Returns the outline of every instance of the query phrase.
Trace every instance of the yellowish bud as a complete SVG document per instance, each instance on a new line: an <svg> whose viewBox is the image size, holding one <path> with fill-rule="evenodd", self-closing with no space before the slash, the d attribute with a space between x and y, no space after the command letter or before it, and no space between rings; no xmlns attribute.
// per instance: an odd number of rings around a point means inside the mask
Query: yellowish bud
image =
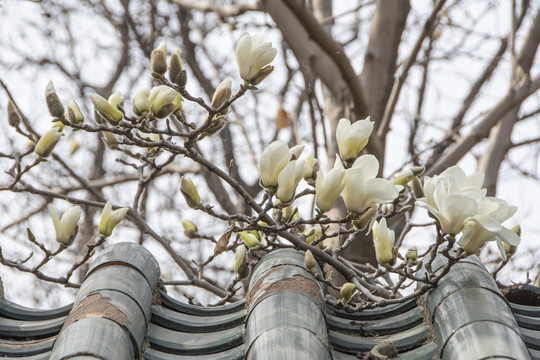
<svg viewBox="0 0 540 360"><path fill-rule="evenodd" d="M231 80L227 79L219 84L214 93L212 98L211 107L215 109L219 108L222 105L231 98L232 92L231 86L232 84ZM225 114L227 112L227 108L222 110L221 114Z"/></svg>
<svg viewBox="0 0 540 360"><path fill-rule="evenodd" d="M36 145L35 150L34 148L35 153L44 158L50 155L54 149L59 140L62 135L61 129L57 127L53 127L53 128L46 132L39 140Z"/></svg>
<svg viewBox="0 0 540 360"><path fill-rule="evenodd" d="M184 233L187 237L192 239L197 238L199 237L198 230L197 226L190 221L186 219L182 219L182 224L184 228Z"/></svg>
<svg viewBox="0 0 540 360"><path fill-rule="evenodd" d="M417 250L416 248L412 248L407 250L405 257L405 261L409 263L415 263L417 259L418 255Z"/></svg>
<svg viewBox="0 0 540 360"><path fill-rule="evenodd" d="M352 283L346 283L341 287L340 292L340 296L342 300L342 302L346 304L347 303L351 301L356 292L356 291L353 292L354 289L355 291L356 285Z"/></svg>
<svg viewBox="0 0 540 360"><path fill-rule="evenodd" d="M242 245L238 246L235 253L235 258L234 271L239 275L237 276L241 279L246 278L249 273L249 267L247 264L247 251L246 246L242 244Z"/></svg>
<svg viewBox="0 0 540 360"><path fill-rule="evenodd" d="M258 248L261 244L259 240L256 236L251 233L246 231L238 232L240 236L249 250Z"/></svg>
<svg viewBox="0 0 540 360"><path fill-rule="evenodd" d="M74 139L70 141L70 155L72 155L76 153L80 147L80 142Z"/></svg>
<svg viewBox="0 0 540 360"><path fill-rule="evenodd" d="M136 92L134 97L133 100L133 111L139 116L144 114L149 111L150 107L149 106L149 102L150 90L147 88L142 88Z"/></svg>
<svg viewBox="0 0 540 360"><path fill-rule="evenodd" d="M190 178L182 176L181 179L181 183L180 190L186 201L189 207L196 209L201 207L202 203L200 197L194 184Z"/></svg>
<svg viewBox="0 0 540 360"><path fill-rule="evenodd" d="M316 270L317 263L311 251L308 248L305 253L305 266L308 271L312 273L314 273Z"/></svg>
<svg viewBox="0 0 540 360"><path fill-rule="evenodd" d="M315 240L319 239L322 235L322 229L320 224L315 224L312 228L306 229L303 233L303 234L306 238L306 243L310 244Z"/></svg>
<svg viewBox="0 0 540 360"><path fill-rule="evenodd" d="M105 131L102 134L102 138L104 142L110 149L114 150L118 149L118 141L117 137L113 133Z"/></svg>
<svg viewBox="0 0 540 360"><path fill-rule="evenodd" d="M407 169L394 175L394 179L393 181L395 185L400 185L405 187L411 181L412 181L415 176L411 170Z"/></svg>

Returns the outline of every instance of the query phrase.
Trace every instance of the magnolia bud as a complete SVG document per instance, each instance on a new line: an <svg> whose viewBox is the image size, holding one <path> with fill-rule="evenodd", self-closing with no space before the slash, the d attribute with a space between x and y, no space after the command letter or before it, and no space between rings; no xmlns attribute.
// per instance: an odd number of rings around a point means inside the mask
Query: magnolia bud
<svg viewBox="0 0 540 360"><path fill-rule="evenodd" d="M370 222L376 214L377 213L377 209L375 207L371 207L367 209L358 217L359 218L353 219L353 225L359 230L361 230L365 228Z"/></svg>
<svg viewBox="0 0 540 360"><path fill-rule="evenodd" d="M393 248L395 240L395 234L393 230L389 230L387 226L386 220L387 219L383 217L379 222L374 222L372 229L373 238L377 262L381 265L386 266L390 265L394 259L394 255Z"/></svg>
<svg viewBox="0 0 540 360"><path fill-rule="evenodd" d="M158 118L164 118L176 110L178 104L174 103L177 98L178 92L171 88L167 86L162 85L153 88L150 92L149 98L150 106L150 112Z"/></svg>
<svg viewBox="0 0 540 360"><path fill-rule="evenodd" d="M308 248L305 253L305 266L308 271L312 273L314 273L316 270L317 263L311 251Z"/></svg>
<svg viewBox="0 0 540 360"><path fill-rule="evenodd" d="M312 228L306 229L303 233L303 235L307 238L305 239L306 243L310 244L315 240L319 239L322 235L322 229L320 224L315 224Z"/></svg>
<svg viewBox="0 0 540 360"><path fill-rule="evenodd" d="M199 237L198 230L197 226L190 221L186 219L182 219L182 224L184 228L184 233L187 237L192 239L197 238Z"/></svg>
<svg viewBox="0 0 540 360"><path fill-rule="evenodd" d="M170 61L169 72L169 78L173 83L178 84L181 76L182 70L182 63L180 53L178 49L172 54Z"/></svg>
<svg viewBox="0 0 540 360"><path fill-rule="evenodd" d="M257 85L263 81L274 69L274 67L270 65L268 65L260 70L255 76L251 78L249 82L253 85Z"/></svg>
<svg viewBox="0 0 540 360"><path fill-rule="evenodd" d="M414 166L409 169L412 171L413 175L417 177L423 175L423 174L425 171L425 166Z"/></svg>
<svg viewBox="0 0 540 360"><path fill-rule="evenodd" d="M250 232L242 231L243 232L239 232L239 234L248 248L249 250L259 248L261 244L258 238Z"/></svg>
<svg viewBox="0 0 540 360"><path fill-rule="evenodd" d="M414 177L411 183L413 194L415 198L415 199L419 199L423 197L424 197L424 193L422 184L421 184L419 179L416 177Z"/></svg>
<svg viewBox="0 0 540 360"><path fill-rule="evenodd" d="M232 84L231 80L227 79L219 84L214 93L211 103L212 108L216 109L223 105L226 101L230 99L232 92L231 86ZM225 114L227 111L227 107L221 111L221 114Z"/></svg>
<svg viewBox="0 0 540 360"><path fill-rule="evenodd" d="M194 184L190 178L182 176L181 179L181 183L180 190L186 201L189 207L196 209L201 208L202 204L200 197Z"/></svg>
<svg viewBox="0 0 540 360"><path fill-rule="evenodd" d="M118 149L118 141L117 137L113 133L105 131L102 134L102 139L107 146L111 149L114 150Z"/></svg>
<svg viewBox="0 0 540 360"><path fill-rule="evenodd" d="M50 155L54 149L59 140L62 135L61 131L58 127L54 127L46 132L38 141L34 150L40 157L44 158Z"/></svg>
<svg viewBox="0 0 540 360"><path fill-rule="evenodd" d="M166 62L167 54L167 49L166 42L162 41L158 47L158 48L153 50L151 54L151 75L155 78L159 78L164 75L167 70L167 60Z"/></svg>
<svg viewBox="0 0 540 360"><path fill-rule="evenodd" d="M307 182L311 182L317 179L317 172L319 171L319 167L318 160L313 157L314 156L310 154L306 156L305 156L304 160L307 167L306 166L306 171L304 174L304 178Z"/></svg>
<svg viewBox="0 0 540 360"><path fill-rule="evenodd" d="M413 170L408 169L407 170L397 173L394 175L394 179L393 181L395 185L400 185L405 187L410 181L412 181L415 176L412 171Z"/></svg>
<svg viewBox="0 0 540 360"><path fill-rule="evenodd" d="M82 124L84 120L84 118L77 104L74 100L71 100L68 105L66 116L66 117L71 123L78 124Z"/></svg>
<svg viewBox="0 0 540 360"><path fill-rule="evenodd" d="M51 116L56 117L61 117L64 113L64 109L54 88L52 81L47 84L45 94L46 98L46 102Z"/></svg>
<svg viewBox="0 0 540 360"><path fill-rule="evenodd" d="M246 246L242 244L242 245L238 246L235 253L235 258L234 271L239 275L237 276L241 279L246 278L249 273L249 268L247 262L247 251Z"/></svg>
<svg viewBox="0 0 540 360"><path fill-rule="evenodd" d="M346 304L347 303L351 301L356 292L357 291L352 292L356 287L356 285L352 283L346 283L341 287L340 292L340 296L342 300L342 302Z"/></svg>
<svg viewBox="0 0 540 360"><path fill-rule="evenodd" d="M521 228L519 224L515 224L511 226L510 225L509 230L510 230L515 233L519 236L521 236Z"/></svg>
<svg viewBox="0 0 540 360"><path fill-rule="evenodd" d="M123 109L124 98L121 94L120 92L116 92L112 94L111 94L108 99L107 101L115 108L117 109L120 107L122 107Z"/></svg>
<svg viewBox="0 0 540 360"><path fill-rule="evenodd" d="M100 234L106 237L111 236L112 232L118 223L121 222L129 210L129 208L120 208L116 210L112 211L112 204L108 200L103 209L99 226L98 230Z"/></svg>
<svg viewBox="0 0 540 360"><path fill-rule="evenodd" d="M21 118L19 114L16 110L12 102L8 101L7 109L8 111L8 121L11 126L16 128L20 125Z"/></svg>
<svg viewBox="0 0 540 360"><path fill-rule="evenodd" d="M415 264L418 256L417 249L413 248L412 249L408 249L405 256L405 261L408 263Z"/></svg>

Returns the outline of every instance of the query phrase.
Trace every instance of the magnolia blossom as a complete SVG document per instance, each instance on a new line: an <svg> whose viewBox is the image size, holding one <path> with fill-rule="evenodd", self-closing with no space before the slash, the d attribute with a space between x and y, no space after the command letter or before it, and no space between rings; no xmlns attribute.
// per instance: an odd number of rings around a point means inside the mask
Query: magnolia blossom
<svg viewBox="0 0 540 360"><path fill-rule="evenodd" d="M50 155L54 149L59 140L62 135L61 129L58 127L54 127L49 130L41 137L37 143L35 149L34 148L35 153L44 158Z"/></svg>
<svg viewBox="0 0 540 360"><path fill-rule="evenodd" d="M271 42L262 42L260 36L252 36L247 33L243 33L239 39L236 48L236 58L241 78L248 82L253 83L255 79L257 83L263 80L262 79L256 79L256 77L262 69L265 78L274 67L267 66L275 57L277 53L277 49L273 48Z"/></svg>
<svg viewBox="0 0 540 360"><path fill-rule="evenodd" d="M189 207L194 208L201 208L202 204L200 196L192 180L188 177L182 176L181 181L180 190L186 201Z"/></svg>
<svg viewBox="0 0 540 360"><path fill-rule="evenodd" d="M375 178L379 169L379 164L375 156L371 155L362 155L354 163L351 169L346 170L345 180L345 184L342 195L346 208L357 213L361 213L370 207L393 201L399 194L400 187L395 185L389 180L379 178Z"/></svg>
<svg viewBox="0 0 540 360"><path fill-rule="evenodd" d="M112 204L108 200L103 209L99 226L98 230L101 235L105 237L111 236L112 232L118 223L121 222L129 210L129 208L120 208L116 210L112 211Z"/></svg>
<svg viewBox="0 0 540 360"><path fill-rule="evenodd" d="M486 242L496 240L502 256L506 260L506 251L504 248L503 243L516 246L520 244L520 237L514 232L500 224L508 219L517 211L517 207L508 205L507 202L501 199L491 197L487 197L480 202L478 213L469 218L465 221L462 235L458 243L467 253L472 254L476 253Z"/></svg>
<svg viewBox="0 0 540 360"><path fill-rule="evenodd" d="M481 200L485 198L486 190L481 188L485 174L478 172L468 176L458 167L451 167L439 175L431 178L425 177L423 190L425 196L417 200L416 205L425 208L434 216L438 219L442 230L446 233L451 234L457 234L463 230L465 220L479 213L478 205Z"/></svg>
<svg viewBox="0 0 540 360"><path fill-rule="evenodd" d="M178 100L181 99L181 95L177 91L172 88L165 85L161 85L155 87L151 89L149 95L148 100L151 113L158 118L165 118L180 107L181 109L181 102Z"/></svg>
<svg viewBox="0 0 540 360"><path fill-rule="evenodd" d="M372 229L373 238L377 262L384 266L388 265L393 259L393 248L395 240L395 234L393 230L389 230L387 226L386 218L383 217L379 222L374 222Z"/></svg>
<svg viewBox="0 0 540 360"><path fill-rule="evenodd" d="M345 175L345 171L342 167L336 166L325 175L322 171L317 172L316 189L316 206L323 212L329 211L343 190L345 184L344 179Z"/></svg>
<svg viewBox="0 0 540 360"><path fill-rule="evenodd" d="M232 87L232 82L230 79L226 79L219 84L214 93L212 99L211 103L211 107L216 109L223 105L226 101L230 99L232 92L231 85ZM227 109L224 109L222 113L226 113Z"/></svg>
<svg viewBox="0 0 540 360"><path fill-rule="evenodd" d="M117 107L112 104L106 99L99 95L94 93L95 94L90 94L90 98L97 112L104 116L108 120L114 123L118 123L123 117L123 114L117 108ZM112 94L111 97L112 98Z"/></svg>
<svg viewBox="0 0 540 360"><path fill-rule="evenodd" d="M137 91L133 99L133 110L137 115L141 115L149 111L150 108L149 103L150 89L146 88L142 88Z"/></svg>
<svg viewBox="0 0 540 360"><path fill-rule="evenodd" d="M278 140L273 142L262 152L260 160L261 183L264 187L268 188L277 186L278 182L278 177L280 173L291 160L292 159L298 159L303 150L303 146L298 145L290 149L284 141Z"/></svg>
<svg viewBox="0 0 540 360"><path fill-rule="evenodd" d="M336 136L341 158L345 160L355 159L363 148L365 147L372 132L374 124L369 117L363 120L359 120L352 124L348 119L344 118L340 119L336 129Z"/></svg>
<svg viewBox="0 0 540 360"><path fill-rule="evenodd" d="M77 233L78 228L77 224L80 218L81 212L81 206L75 206L71 208L64 213L60 219L55 208L51 203L48 206L51 217L52 218L56 234L56 240L61 244L66 247L72 244L75 237Z"/></svg>
<svg viewBox="0 0 540 360"><path fill-rule="evenodd" d="M304 174L306 170L306 166L303 160L294 160L289 162L279 174L278 179L278 187L276 195L279 200L283 203L287 203L293 199L297 185L302 179Z"/></svg>
<svg viewBox="0 0 540 360"><path fill-rule="evenodd" d="M241 237L248 249L257 248L261 245L260 241L258 237L252 233L247 231L241 231L243 232L239 232L240 237Z"/></svg>
<svg viewBox="0 0 540 360"><path fill-rule="evenodd" d="M84 118L77 104L73 99L69 103L65 113L66 118L71 122L76 124L80 124L84 122Z"/></svg>

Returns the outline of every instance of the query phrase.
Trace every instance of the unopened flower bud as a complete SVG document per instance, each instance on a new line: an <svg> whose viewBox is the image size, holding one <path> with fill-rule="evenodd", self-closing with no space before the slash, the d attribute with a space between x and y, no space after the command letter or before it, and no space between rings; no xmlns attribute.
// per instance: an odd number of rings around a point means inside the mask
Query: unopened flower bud
<svg viewBox="0 0 540 360"><path fill-rule="evenodd" d="M241 279L246 278L249 273L249 268L247 264L247 251L246 246L242 244L242 245L238 246L235 253L235 258L234 271L239 275L237 276Z"/></svg>
<svg viewBox="0 0 540 360"><path fill-rule="evenodd" d="M192 239L197 238L199 237L198 230L197 226L190 221L186 219L182 219L182 224L184 228L184 233L187 237Z"/></svg>
<svg viewBox="0 0 540 360"><path fill-rule="evenodd" d="M519 224L515 224L511 226L510 225L509 230L510 230L519 236L521 236L521 228Z"/></svg>
<svg viewBox="0 0 540 360"><path fill-rule="evenodd" d="M46 94L45 92L47 106L51 116L56 117L61 117L64 113L64 109L54 88L52 81L50 81L46 87Z"/></svg>
<svg viewBox="0 0 540 360"><path fill-rule="evenodd" d="M340 296L342 300L342 302L346 304L347 303L351 301L356 292L356 291L353 292L354 289L355 291L356 285L352 283L346 283L341 287L340 292Z"/></svg>
<svg viewBox="0 0 540 360"><path fill-rule="evenodd" d="M72 123L77 124L81 124L84 122L84 118L77 104L74 100L71 100L68 105L68 107L66 113L66 118Z"/></svg>
<svg viewBox="0 0 540 360"><path fill-rule="evenodd" d="M104 142L110 149L114 150L118 149L118 141L117 137L113 133L106 131L105 130L102 134L102 138Z"/></svg>
<svg viewBox="0 0 540 360"><path fill-rule="evenodd" d="M108 200L103 209L99 226L98 230L100 234L106 237L111 236L112 232L118 223L122 221L126 215L130 208L124 207L126 208L120 208L116 210L112 211L112 204Z"/></svg>
<svg viewBox="0 0 540 360"><path fill-rule="evenodd" d="M306 171L304 174L304 178L307 182L311 182L317 179L317 172L319 171L319 167L318 160L313 157L313 155L309 154L304 158L304 159L306 166Z"/></svg>
<svg viewBox="0 0 540 360"><path fill-rule="evenodd" d="M256 236L251 233L246 231L238 232L240 236L249 250L258 248L261 244L259 240Z"/></svg>
<svg viewBox="0 0 540 360"><path fill-rule="evenodd" d="M407 250L405 257L405 261L408 263L415 264L418 256L418 253L416 248L412 248Z"/></svg>
<svg viewBox="0 0 540 360"><path fill-rule="evenodd" d="M312 273L314 273L316 270L317 263L311 251L308 248L305 253L305 266L308 271Z"/></svg>
<svg viewBox="0 0 540 360"><path fill-rule="evenodd" d="M268 65L260 70L252 79L251 77L250 83L253 85L257 85L263 81L267 76L271 74L271 73L274 69L274 67L270 65Z"/></svg>
<svg viewBox="0 0 540 360"><path fill-rule="evenodd" d="M125 99L121 94L120 92L116 92L112 94L111 94L108 99L107 101L115 108L118 109L118 107L122 107L123 108L124 99Z"/></svg>
<svg viewBox="0 0 540 360"><path fill-rule="evenodd" d="M181 179L181 183L180 190L186 201L189 207L196 209L201 207L202 203L200 197L194 184L190 178L182 176Z"/></svg>
<svg viewBox="0 0 540 360"><path fill-rule="evenodd" d="M414 176L418 177L424 174L425 170L425 166L414 166L410 168Z"/></svg>
<svg viewBox="0 0 540 360"><path fill-rule="evenodd" d="M319 239L322 235L322 229L320 224L315 224L312 228L306 229L303 233L303 235L307 238L305 239L306 243L310 244L315 240Z"/></svg>
<svg viewBox="0 0 540 360"><path fill-rule="evenodd" d="M232 94L232 90L231 87L232 83L230 79L226 79L219 84L214 93L211 103L212 108L216 109L220 107L228 100L229 100ZM221 114L226 114L228 108L226 108L221 111Z"/></svg>
<svg viewBox="0 0 540 360"><path fill-rule="evenodd" d="M425 196L424 195L423 187L420 181L417 177L414 177L411 183L413 194L415 198L415 199L419 199Z"/></svg>
<svg viewBox="0 0 540 360"><path fill-rule="evenodd" d="M353 220L353 225L359 230L361 230L365 228L371 221L376 214L378 210L374 207L369 207L371 208L366 209L359 217Z"/></svg>
<svg viewBox="0 0 540 360"><path fill-rule="evenodd" d="M11 126L16 128L20 125L21 118L15 107L11 101L8 101L7 109L8 111L8 121Z"/></svg>
<svg viewBox="0 0 540 360"><path fill-rule="evenodd" d="M385 266L389 266L392 262L394 257L393 248L395 240L395 234L393 230L389 230L387 226L386 220L387 219L383 217L379 222L374 222L372 229L373 238L377 262L381 265Z"/></svg>
<svg viewBox="0 0 540 360"><path fill-rule="evenodd" d="M178 49L172 54L170 61L169 72L169 80L178 85L179 80L180 80L182 69L182 63L180 53Z"/></svg>
<svg viewBox="0 0 540 360"><path fill-rule="evenodd" d="M53 127L53 128L46 132L38 141L34 150L40 157L44 158L50 155L54 149L59 140L62 135L61 129L57 127Z"/></svg>
<svg viewBox="0 0 540 360"><path fill-rule="evenodd" d="M412 181L415 176L411 169L407 169L394 175L394 179L393 181L395 185L400 185L405 187L411 181Z"/></svg>
<svg viewBox="0 0 540 360"><path fill-rule="evenodd" d="M151 75L156 78L159 78L164 75L167 70L167 49L166 42L162 41L158 47L158 48L153 50L151 54Z"/></svg>

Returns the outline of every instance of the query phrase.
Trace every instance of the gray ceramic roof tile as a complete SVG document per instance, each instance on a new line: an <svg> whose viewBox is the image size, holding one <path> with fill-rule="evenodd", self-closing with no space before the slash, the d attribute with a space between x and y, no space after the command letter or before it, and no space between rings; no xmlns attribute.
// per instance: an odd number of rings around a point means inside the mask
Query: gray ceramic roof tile
<svg viewBox="0 0 540 360"><path fill-rule="evenodd" d="M481 359L486 357L513 359L540 359L540 306L509 304L476 257L470 257L453 268L440 284L424 298L433 322L433 330L424 321L424 304L413 299L405 303L354 313L347 313L324 303L326 291L304 267L304 253L290 249L273 251L261 260L253 272L247 300L222 306L207 308L185 304L161 293L161 305L151 305L159 274L159 265L147 250L135 244L122 243L109 246L96 260L76 298L75 303L55 310L41 310L25 308L0 298L0 357L31 360L50 359L133 359L140 353L147 360L204 360L319 359L352 360L368 352L383 340L390 340L399 351L396 360L427 360L437 355L444 359ZM444 259L437 259L435 269L444 265Z"/></svg>

